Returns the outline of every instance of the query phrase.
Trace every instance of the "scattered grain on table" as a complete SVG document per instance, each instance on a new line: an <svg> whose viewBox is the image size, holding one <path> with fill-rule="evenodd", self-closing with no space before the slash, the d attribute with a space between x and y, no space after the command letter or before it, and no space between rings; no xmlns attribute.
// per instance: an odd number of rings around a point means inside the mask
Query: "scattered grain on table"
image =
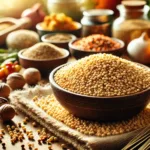
<svg viewBox="0 0 150 150"><path fill-rule="evenodd" d="M142 128L150 124L150 104L139 114L136 116L130 119L129 120L110 123L101 123L94 121L90 121L81 119L68 112L65 108L63 108L55 98L53 95L47 95L49 96L45 96L41 97L35 96L33 99L34 103L43 110L49 115L73 129L74 129L84 134L89 135L93 135L101 137L106 136L115 135L125 133L138 129Z"/></svg>

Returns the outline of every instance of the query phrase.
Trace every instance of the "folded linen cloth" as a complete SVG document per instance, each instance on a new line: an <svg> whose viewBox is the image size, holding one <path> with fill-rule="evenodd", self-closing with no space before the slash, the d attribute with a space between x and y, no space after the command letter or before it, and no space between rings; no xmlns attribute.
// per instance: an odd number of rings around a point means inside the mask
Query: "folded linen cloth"
<svg viewBox="0 0 150 150"><path fill-rule="evenodd" d="M93 135L86 135L76 130L71 128L62 122L51 116L42 109L36 105L35 101L33 99L34 96L42 97L53 94L50 85L48 85L44 87L38 86L24 90L20 91L15 91L11 93L9 98L10 98L11 103L17 107L15 108L17 108L25 113L41 124L43 126L49 130L51 132L62 139L71 144L77 149L82 150L113 150L111 149L119 150L127 144L142 128L142 127L138 129L125 133L116 135L113 135L101 137ZM150 115L150 110L149 112L149 117Z"/></svg>

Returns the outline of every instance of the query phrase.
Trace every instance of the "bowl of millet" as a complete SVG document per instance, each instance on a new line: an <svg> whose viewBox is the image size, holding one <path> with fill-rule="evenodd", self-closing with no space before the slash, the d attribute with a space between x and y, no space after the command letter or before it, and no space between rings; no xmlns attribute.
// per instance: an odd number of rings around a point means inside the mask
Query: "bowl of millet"
<svg viewBox="0 0 150 150"><path fill-rule="evenodd" d="M29 68L32 67L38 69L41 73L42 75L46 76L55 68L61 65L66 63L67 62L69 57L69 53L68 50L60 48L52 44L48 43L44 43L40 42L27 49L22 49L24 50L19 51L18 55L20 64L25 68Z"/></svg>
<svg viewBox="0 0 150 150"><path fill-rule="evenodd" d="M69 42L69 49L72 55L73 56L77 59L84 58L82 57L88 56L92 54L103 53L114 54L112 55L120 56L124 53L124 49L125 45L123 41L119 39L115 38L113 38L100 34L91 34L93 35L88 35L90 36L75 39Z"/></svg>
<svg viewBox="0 0 150 150"><path fill-rule="evenodd" d="M128 119L136 115L140 112L146 107L149 102L150 92L150 69L147 67L118 57L110 54L100 54L102 53L88 56L72 63L63 65L56 68L52 71L49 77L52 89L56 98L64 108L74 115L85 119L101 121L112 121Z"/></svg>
<svg viewBox="0 0 150 150"><path fill-rule="evenodd" d="M75 35L67 33L61 33L57 32L59 33L54 33L43 35L41 38L42 41L45 42L50 43L62 48L69 49L68 44L69 42L77 38Z"/></svg>

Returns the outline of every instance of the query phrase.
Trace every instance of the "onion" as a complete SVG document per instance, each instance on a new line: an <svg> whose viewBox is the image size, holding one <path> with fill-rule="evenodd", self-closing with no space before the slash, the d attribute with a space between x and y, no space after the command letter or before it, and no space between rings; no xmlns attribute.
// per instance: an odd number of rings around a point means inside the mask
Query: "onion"
<svg viewBox="0 0 150 150"><path fill-rule="evenodd" d="M31 8L24 10L22 14L21 15L22 18L27 17L31 19L33 27L35 27L37 23L42 22L44 20L45 14L41 7L41 5L42 4L38 3L36 4Z"/></svg>
<svg viewBox="0 0 150 150"><path fill-rule="evenodd" d="M127 47L127 51L129 55L133 60L143 64L150 64L150 40L146 32L145 32L138 38L133 40L129 43Z"/></svg>

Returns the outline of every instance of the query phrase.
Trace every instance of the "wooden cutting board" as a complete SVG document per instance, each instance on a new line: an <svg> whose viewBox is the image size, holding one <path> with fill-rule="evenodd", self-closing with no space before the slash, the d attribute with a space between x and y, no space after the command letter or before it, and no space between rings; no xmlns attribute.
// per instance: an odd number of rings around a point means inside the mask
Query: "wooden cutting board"
<svg viewBox="0 0 150 150"><path fill-rule="evenodd" d="M31 28L32 24L30 19L28 18L14 19L16 18L5 17L7 18L0 18L0 45L1 45L5 44L6 38L9 33L16 30L23 29L27 29Z"/></svg>

